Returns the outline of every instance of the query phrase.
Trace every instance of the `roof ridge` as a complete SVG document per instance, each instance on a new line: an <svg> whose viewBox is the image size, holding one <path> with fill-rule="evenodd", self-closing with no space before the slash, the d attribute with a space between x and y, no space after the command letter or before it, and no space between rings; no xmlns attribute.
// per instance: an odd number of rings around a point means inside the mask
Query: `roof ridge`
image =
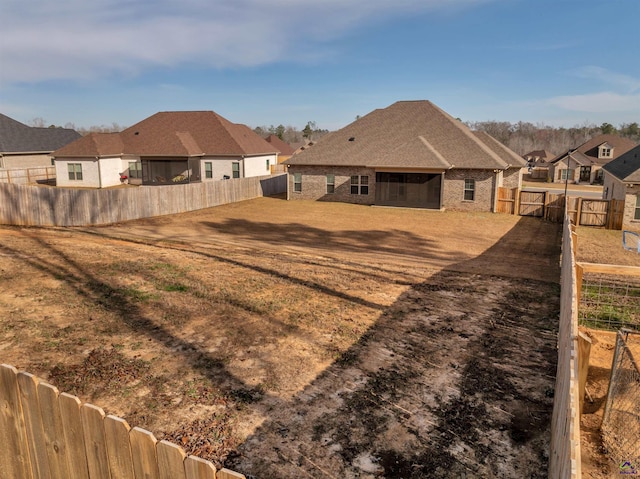
<svg viewBox="0 0 640 479"><path fill-rule="evenodd" d="M505 166L508 166L508 164L494 152L475 135L474 135L472 131L458 120L457 120L436 105L427 100L425 100L433 106L440 114L444 116L447 121L452 124L460 131L469 139L475 143L486 153L495 161Z"/></svg>
<svg viewBox="0 0 640 479"><path fill-rule="evenodd" d="M434 155L440 162L448 168L454 167L456 165L453 165L447 161L444 157L424 136L420 135L419 134L418 138Z"/></svg>

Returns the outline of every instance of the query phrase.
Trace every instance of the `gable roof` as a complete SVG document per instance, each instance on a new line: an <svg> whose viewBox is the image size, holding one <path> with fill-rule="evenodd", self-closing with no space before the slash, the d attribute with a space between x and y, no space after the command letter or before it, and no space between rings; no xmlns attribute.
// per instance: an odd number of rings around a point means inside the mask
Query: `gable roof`
<svg viewBox="0 0 640 479"><path fill-rule="evenodd" d="M637 144L632 140L612 134L599 135L587 141L576 148L567 151L559 155L550 162L555 163L565 157L570 153L576 151L582 154L586 159L583 164L589 164L602 165L606 164L633 148ZM611 158L598 158L598 147L605 144L613 149Z"/></svg>
<svg viewBox="0 0 640 479"><path fill-rule="evenodd" d="M293 155L294 151L295 151L293 147L279 138L278 136L272 134L268 136L265 140L272 145L278 150L281 155Z"/></svg>
<svg viewBox="0 0 640 479"><path fill-rule="evenodd" d="M523 155L523 158L533 158L531 159L539 158L535 161L537 165L538 164L542 164L550 162L551 160L555 158L555 155L545 150L535 150Z"/></svg>
<svg viewBox="0 0 640 479"><path fill-rule="evenodd" d="M128 155L166 157L213 156L234 156L268 154L276 154L276 149L245 125L234 124L212 111L181 111L177 112L159 112L119 133L95 134L90 142L75 142L53 153L57 157L79 157L86 156L87 152L95 151L97 156L128 154Z"/></svg>
<svg viewBox="0 0 640 479"><path fill-rule="evenodd" d="M0 153L17 153L38 152L49 153L81 137L79 133L72 129L62 128L41 128L31 127L17 121L5 115L0 114Z"/></svg>
<svg viewBox="0 0 640 479"><path fill-rule="evenodd" d="M314 147L298 153L284 163L294 165L317 165L412 168L442 169L453 168L488 169L505 169L511 166L523 167L527 163L516 154L486 134L475 134L461 122L455 119L429 101L399 101L383 109L377 109L339 130L323 136Z"/></svg>
<svg viewBox="0 0 640 479"><path fill-rule="evenodd" d="M628 151L614 160L603 166L604 170L620 180L629 183L640 183L640 144L634 148Z"/></svg>

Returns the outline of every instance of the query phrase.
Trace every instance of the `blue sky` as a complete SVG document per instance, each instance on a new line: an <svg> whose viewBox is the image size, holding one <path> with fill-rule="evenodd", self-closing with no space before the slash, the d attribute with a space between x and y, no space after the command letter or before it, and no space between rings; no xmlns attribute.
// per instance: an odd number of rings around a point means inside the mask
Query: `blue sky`
<svg viewBox="0 0 640 479"><path fill-rule="evenodd" d="M239 0L8 0L0 0L3 29L0 45L0 112L25 123L41 117L49 124L73 123L79 127L117 123L126 127L162 110L212 110L234 122L252 126L285 124L301 129L311 120L319 127L334 130L377 108L383 108L399 100L428 99L462 121L525 121L568 127L585 124L640 122L639 0Z"/></svg>

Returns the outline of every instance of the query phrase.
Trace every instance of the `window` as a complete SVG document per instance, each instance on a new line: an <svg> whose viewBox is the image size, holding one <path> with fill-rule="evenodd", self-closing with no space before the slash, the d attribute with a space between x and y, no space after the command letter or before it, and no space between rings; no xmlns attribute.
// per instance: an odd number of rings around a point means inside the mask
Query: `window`
<svg viewBox="0 0 640 479"><path fill-rule="evenodd" d="M574 169L561 169L559 172L559 179L562 180L572 180L574 177Z"/></svg>
<svg viewBox="0 0 640 479"><path fill-rule="evenodd" d="M142 178L142 171L141 162L129 162L129 178Z"/></svg>
<svg viewBox="0 0 640 479"><path fill-rule="evenodd" d="M600 150L600 158L608 158L612 157L612 149L609 147L601 147Z"/></svg>
<svg viewBox="0 0 640 479"><path fill-rule="evenodd" d="M78 163L69 163L68 166L68 170L69 180L76 181L80 181L83 179L82 170L82 164Z"/></svg>
<svg viewBox="0 0 640 479"><path fill-rule="evenodd" d="M474 201L475 197L475 180L473 179L465 179L464 182L464 200L467 201Z"/></svg>
<svg viewBox="0 0 640 479"><path fill-rule="evenodd" d="M368 195L369 192L368 187L368 175L355 175L351 177L351 194L358 195Z"/></svg>
<svg viewBox="0 0 640 479"><path fill-rule="evenodd" d="M640 195L637 195L636 197L636 201L634 219L636 220L640 220Z"/></svg>
<svg viewBox="0 0 640 479"><path fill-rule="evenodd" d="M335 191L335 175L326 175L326 193L329 194L333 194Z"/></svg>
<svg viewBox="0 0 640 479"><path fill-rule="evenodd" d="M294 173L294 192L302 192L302 177L301 173Z"/></svg>
<svg viewBox="0 0 640 479"><path fill-rule="evenodd" d="M232 177L235 178L240 178L240 166L239 162L233 162L232 165Z"/></svg>
<svg viewBox="0 0 640 479"><path fill-rule="evenodd" d="M211 179L213 178L212 163L213 162L206 162L204 163L205 169L205 178L207 179Z"/></svg>
<svg viewBox="0 0 640 479"><path fill-rule="evenodd" d="M270 160L268 159L266 159L266 170L269 171L270 169Z"/></svg>

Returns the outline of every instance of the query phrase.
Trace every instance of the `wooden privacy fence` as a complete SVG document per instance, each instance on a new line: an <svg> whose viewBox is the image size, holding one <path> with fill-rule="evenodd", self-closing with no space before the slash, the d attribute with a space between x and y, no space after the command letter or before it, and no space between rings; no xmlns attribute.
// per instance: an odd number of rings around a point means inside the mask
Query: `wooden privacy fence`
<svg viewBox="0 0 640 479"><path fill-rule="evenodd" d="M0 183L0 224L35 226L83 226L109 224L143 218L186 212L241 201L263 196L269 196L286 192L287 182L287 174L282 175L254 177L197 183L161 186L149 186L107 189L44 188L35 186L26 186Z"/></svg>
<svg viewBox="0 0 640 479"><path fill-rule="evenodd" d="M581 479L580 424L580 374L578 316L578 299L575 254L575 234L568 215L566 213L563 228L561 283L561 296L558 341L558 359L551 428L551 445L549 471L549 477L553 479Z"/></svg>
<svg viewBox="0 0 640 479"><path fill-rule="evenodd" d="M527 191L522 191L516 188L498 188L497 213L516 214L523 216L531 216L543 218L550 221L559 223L563 221L565 208L565 198L563 194L557 194L546 191L537 192ZM622 229L624 210L624 200L613 200L591 199L579 197L568 197L568 213L573 224L584 226L598 226L618 230Z"/></svg>
<svg viewBox="0 0 640 479"><path fill-rule="evenodd" d="M225 469L217 471L213 464L195 456L187 456L182 448L167 441L157 441L153 434L141 428L130 428L126 421L113 415L106 416L102 409L87 403L82 404L77 397L60 392L53 386L40 381L33 375L17 371L14 367L2 364L0 370L0 478L5 479L237 479L246 477L241 474Z"/></svg>
<svg viewBox="0 0 640 479"><path fill-rule="evenodd" d="M23 185L38 183L38 182L47 183L52 182L56 177L55 166L44 166L22 169L0 169L0 183L22 184Z"/></svg>

